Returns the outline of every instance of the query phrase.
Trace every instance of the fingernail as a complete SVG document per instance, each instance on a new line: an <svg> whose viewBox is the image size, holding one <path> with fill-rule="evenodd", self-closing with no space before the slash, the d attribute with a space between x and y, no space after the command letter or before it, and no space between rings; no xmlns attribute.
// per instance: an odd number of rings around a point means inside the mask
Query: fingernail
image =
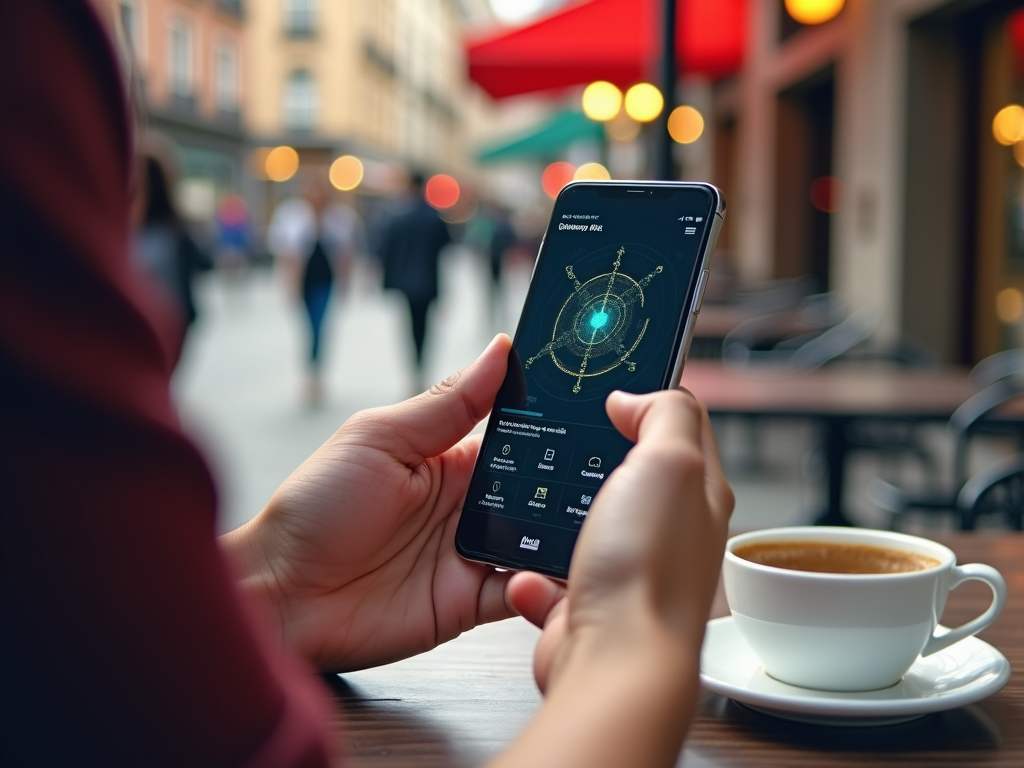
<svg viewBox="0 0 1024 768"><path fill-rule="evenodd" d="M487 346L482 354L483 355L487 354L496 344L499 339L503 334L500 333L495 335L495 336L492 340Z"/></svg>
<svg viewBox="0 0 1024 768"><path fill-rule="evenodd" d="M609 394L609 398L610 397L614 396L621 399L634 399L639 397L639 395L634 393L627 392L622 390L616 390Z"/></svg>

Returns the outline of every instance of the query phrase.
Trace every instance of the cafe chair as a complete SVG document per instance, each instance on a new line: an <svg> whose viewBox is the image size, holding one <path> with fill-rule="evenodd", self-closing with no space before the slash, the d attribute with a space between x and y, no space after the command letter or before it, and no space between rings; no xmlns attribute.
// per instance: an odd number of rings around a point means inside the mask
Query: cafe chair
<svg viewBox="0 0 1024 768"><path fill-rule="evenodd" d="M1024 375L1024 348L1017 348L1003 351L984 358L973 367L969 375L969 381L975 389L981 390L1002 379L1013 376Z"/></svg>
<svg viewBox="0 0 1024 768"><path fill-rule="evenodd" d="M887 420L883 422L860 421L850 424L849 441L854 448L873 448L883 455L883 472L891 472L884 479L891 481L899 465L892 459L910 455L922 466L930 482L937 482L938 466L931 452L927 450L919 438L917 425L896 420ZM880 350L856 350L845 356L844 360L855 362L883 359L907 368L925 370L938 367L938 359L926 348L910 340L900 340ZM1024 374L1024 349L1015 349L998 353L983 359L970 371L969 380L974 389L980 391L1005 378ZM979 421L974 428L974 435L987 434L1014 434L1014 425L1000 420Z"/></svg>
<svg viewBox="0 0 1024 768"><path fill-rule="evenodd" d="M747 289L734 291L730 298L730 303L735 307L743 310L751 316L762 317L784 312L796 310L804 299L815 292L815 280L808 276L793 277L768 281Z"/></svg>
<svg viewBox="0 0 1024 768"><path fill-rule="evenodd" d="M880 313L867 307L846 314L832 294L820 294L804 298L796 323L785 313L753 318L740 324L723 339L723 361L733 367L773 367L778 370L799 371L813 370L843 355L869 339L881 321Z"/></svg>
<svg viewBox="0 0 1024 768"><path fill-rule="evenodd" d="M948 430L953 439L954 453L950 489L917 494L911 493L896 485L879 478L872 481L867 490L868 499L877 507L890 514L891 529L897 529L901 518L909 511L951 514L957 514L959 493L968 485L968 453L973 439L982 434L1009 437L1015 440L1018 450L1024 450L1024 421L1018 418L996 418L995 413L1002 405L1024 394L1024 376L1010 376L999 380L969 398L952 415L948 423ZM965 526L967 518L961 516L959 522L961 527Z"/></svg>
<svg viewBox="0 0 1024 768"><path fill-rule="evenodd" d="M724 337L722 349L723 365L753 371L789 374L812 370L840 357L869 338L881 319L874 310L864 309L849 313L833 292L805 296L797 312L787 311L746 320ZM760 462L761 450L760 423L757 417L749 416L745 420L749 426L747 469L758 469Z"/></svg>
<svg viewBox="0 0 1024 768"><path fill-rule="evenodd" d="M961 530L974 530L978 516L1001 515L1009 529L1019 531L1024 530L1024 453L1018 453L1007 457L971 477L963 487L957 497L956 504Z"/></svg>

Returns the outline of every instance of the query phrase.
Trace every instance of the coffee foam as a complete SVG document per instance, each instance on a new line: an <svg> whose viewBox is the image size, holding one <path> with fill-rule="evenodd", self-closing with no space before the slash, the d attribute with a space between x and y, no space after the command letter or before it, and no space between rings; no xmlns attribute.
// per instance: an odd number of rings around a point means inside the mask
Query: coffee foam
<svg viewBox="0 0 1024 768"><path fill-rule="evenodd" d="M880 574L914 572L940 566L940 561L930 556L910 551L867 544L805 540L758 542L737 547L732 551L736 556L758 564L784 569L815 572L843 574Z"/></svg>

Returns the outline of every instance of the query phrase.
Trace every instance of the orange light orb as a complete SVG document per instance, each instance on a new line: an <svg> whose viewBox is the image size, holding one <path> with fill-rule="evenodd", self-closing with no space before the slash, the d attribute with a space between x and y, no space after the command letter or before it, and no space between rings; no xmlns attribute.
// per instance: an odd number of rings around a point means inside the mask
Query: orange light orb
<svg viewBox="0 0 1024 768"><path fill-rule="evenodd" d="M364 178L364 167L360 159L352 155L343 155L335 160L329 168L329 178L333 186L340 191L350 191L358 187Z"/></svg>
<svg viewBox="0 0 1024 768"><path fill-rule="evenodd" d="M276 147L266 155L265 164L265 173L267 178L275 182L284 182L291 178L299 168L299 155L295 149L287 145Z"/></svg>
<svg viewBox="0 0 1024 768"><path fill-rule="evenodd" d="M1024 107L1017 104L1011 104L1000 109L993 119L992 128L994 138L1001 144L1009 147L1024 138Z"/></svg>
<svg viewBox="0 0 1024 768"><path fill-rule="evenodd" d="M553 199L558 195L562 188L572 180L576 169L571 163L560 161L556 161L547 166L542 175L542 187L547 195Z"/></svg>
<svg viewBox="0 0 1024 768"><path fill-rule="evenodd" d="M599 163L593 162L582 164L576 171L573 176L573 180L610 180L611 176L606 167Z"/></svg>
<svg viewBox="0 0 1024 768"><path fill-rule="evenodd" d="M705 122L702 116L698 110L688 104L678 107L671 112L668 121L668 132L675 142L683 144L689 144L697 140L703 134Z"/></svg>
<svg viewBox="0 0 1024 768"><path fill-rule="evenodd" d="M996 313L1001 322L1008 324L1018 322L1024 314L1024 293L1016 287L1008 287L1000 290L996 296Z"/></svg>
<svg viewBox="0 0 1024 768"><path fill-rule="evenodd" d="M446 174L436 174L427 181L425 189L425 198L430 205L438 209L447 209L459 202L460 188L456 179Z"/></svg>
<svg viewBox="0 0 1024 768"><path fill-rule="evenodd" d="M824 23L834 18L842 9L844 5L844 0L785 0L785 7L790 16L799 23L807 25L815 25Z"/></svg>

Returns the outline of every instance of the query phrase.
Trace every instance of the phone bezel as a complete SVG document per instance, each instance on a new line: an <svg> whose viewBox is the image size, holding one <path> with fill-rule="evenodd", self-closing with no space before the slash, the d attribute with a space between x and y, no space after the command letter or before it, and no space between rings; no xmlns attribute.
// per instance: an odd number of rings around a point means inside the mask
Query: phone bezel
<svg viewBox="0 0 1024 768"><path fill-rule="evenodd" d="M698 248L698 255L683 304L686 310L680 313L679 324L673 339L675 359L666 369L667 375L663 376L661 390L679 386L685 361L692 339L704 292L697 289L706 287L707 273L724 220L725 200L721 191L713 185L701 182L663 181L587 181L572 181L559 192L552 206L552 211L535 259L527 296L513 339L513 345L519 339L526 308L530 305L537 269L544 251L547 235L563 197L570 191L582 187L623 190L623 196L635 190L634 194L653 194L660 189L701 189L712 196L712 224L704 230L703 239ZM465 550L459 539L462 522L461 518L455 536L456 551L463 559L510 571L531 570L564 582L568 575L568 567L564 571L551 568L539 563L520 563L504 556ZM475 478L479 469L478 463L480 459L478 454L471 478ZM492 408L487 421L488 428L495 416Z"/></svg>

